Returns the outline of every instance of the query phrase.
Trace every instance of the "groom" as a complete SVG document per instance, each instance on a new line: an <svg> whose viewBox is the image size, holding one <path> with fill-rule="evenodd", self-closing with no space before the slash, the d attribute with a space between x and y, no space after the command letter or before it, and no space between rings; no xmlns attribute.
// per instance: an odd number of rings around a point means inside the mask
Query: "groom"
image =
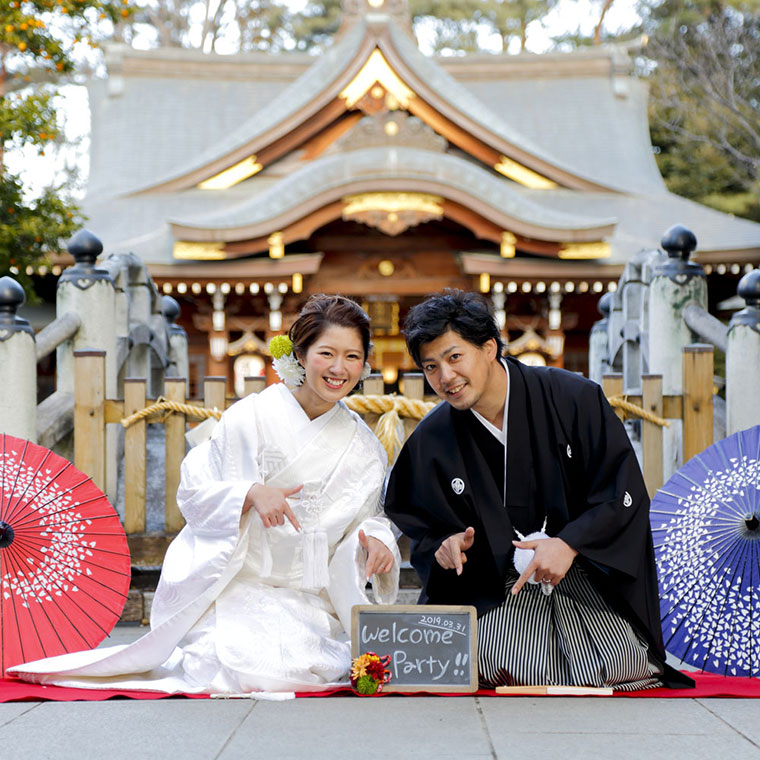
<svg viewBox="0 0 760 760"><path fill-rule="evenodd" d="M560 585L557 604L569 600L602 611L588 625L599 628L602 640L593 647L623 652L619 658L638 657L639 686L660 677L669 685L689 686L677 672L663 666L665 655L659 621L659 605L647 492L627 434L596 383L560 369L531 367L501 357L503 346L500 332L485 300L477 294L448 290L412 308L403 327L409 352L437 395L447 403L439 405L422 420L404 446L390 476L385 503L386 514L412 539L412 562L423 583L421 603L475 605L479 618L480 673L489 668L494 683L551 682L552 675L541 670L552 657L539 649L567 646L544 638L546 625L532 611L543 597L529 596L542 586L546 597ZM629 656L627 642L606 642L610 626L641 645L641 651ZM532 559L519 575L513 567L514 547L533 550ZM532 540L518 540L543 528L548 536Z"/></svg>

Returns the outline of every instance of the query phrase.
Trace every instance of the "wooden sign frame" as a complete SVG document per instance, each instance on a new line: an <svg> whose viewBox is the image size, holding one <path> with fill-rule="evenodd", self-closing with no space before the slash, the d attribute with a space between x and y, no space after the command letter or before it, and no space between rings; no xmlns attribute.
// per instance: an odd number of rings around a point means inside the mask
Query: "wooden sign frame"
<svg viewBox="0 0 760 760"><path fill-rule="evenodd" d="M368 649L360 646L359 624L360 614L398 614L401 620L405 616L427 616L460 614L468 614L470 642L469 653L469 682L465 684L427 683L399 684L392 680L383 687L383 692L427 692L450 693L475 693L478 689L477 648L477 613L475 607L466 605L354 605L352 609L351 629L352 657L355 658ZM381 643L374 643L368 648L373 649L381 656L392 653L382 649Z"/></svg>

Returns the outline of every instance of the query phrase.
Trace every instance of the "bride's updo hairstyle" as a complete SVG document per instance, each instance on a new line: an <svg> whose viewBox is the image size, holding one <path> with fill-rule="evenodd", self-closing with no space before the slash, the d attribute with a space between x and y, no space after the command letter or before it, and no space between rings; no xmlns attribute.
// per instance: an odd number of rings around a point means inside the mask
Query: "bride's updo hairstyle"
<svg viewBox="0 0 760 760"><path fill-rule="evenodd" d="M317 340L324 330L333 325L337 326L357 329L361 336L364 352L364 358L366 362L370 348L370 320L365 311L356 303L350 299L339 295L316 294L311 296L290 328L288 335L292 341L297 359L306 355L310 346Z"/></svg>

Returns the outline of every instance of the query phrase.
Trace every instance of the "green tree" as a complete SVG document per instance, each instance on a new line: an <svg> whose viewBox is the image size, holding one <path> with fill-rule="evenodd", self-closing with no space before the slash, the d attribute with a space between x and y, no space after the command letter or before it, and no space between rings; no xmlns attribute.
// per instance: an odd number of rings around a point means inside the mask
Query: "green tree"
<svg viewBox="0 0 760 760"><path fill-rule="evenodd" d="M519 39L520 51L525 51L526 47L528 26L534 22L540 22L552 9L557 4L557 0L490 0L485 3L485 14L495 30L501 36L503 50L506 51L512 39Z"/></svg>
<svg viewBox="0 0 760 760"><path fill-rule="evenodd" d="M203 51L228 53L257 51L276 52L289 49L314 51L324 46L339 29L342 17L342 0L325 0L307 3L301 12L294 13L283 0L135 0L137 5L129 23L121 26L118 37L129 44L139 38L158 47L176 47L195 48Z"/></svg>
<svg viewBox="0 0 760 760"><path fill-rule="evenodd" d="M284 4L275 0L135 0L137 4L129 22L118 29L118 38L130 44L141 35L155 46L197 48L205 52L258 51L278 51L290 45L291 35L289 29L290 13Z"/></svg>
<svg viewBox="0 0 760 760"><path fill-rule="evenodd" d="M294 39L296 48L300 50L313 50L324 47L332 38L341 26L343 12L341 0L322 0L322 2L308 2L302 12L295 14L289 19L290 31Z"/></svg>
<svg viewBox="0 0 760 760"><path fill-rule="evenodd" d="M630 28L624 29L619 29L614 32L605 32L605 23L609 12L614 4L614 0L592 0L588 6L585 2L583 6L589 15L587 20L593 21L593 28L587 32L583 31L579 22L574 30L569 28L562 33L553 37L554 42L559 46L571 48L598 45L607 42L624 42L641 35L639 20L630 22Z"/></svg>
<svg viewBox="0 0 760 760"><path fill-rule="evenodd" d="M539 21L557 4L557 0L410 0L410 8L416 31L433 37L432 46L435 52L475 52L480 50L480 35L496 35L500 38L502 51L506 52L512 40L517 39L521 51L526 48L528 26L535 21Z"/></svg>
<svg viewBox="0 0 760 760"><path fill-rule="evenodd" d="M493 32L492 23L486 18L483 0L410 0L409 7L417 37L426 39L433 52L438 54L470 52L479 51L479 32Z"/></svg>
<svg viewBox="0 0 760 760"><path fill-rule="evenodd" d="M669 188L674 192L727 212L760 220L760 21L757 2L754 7L745 3L732 6L713 2L685 2L681 0L669 0L651 10L645 24L651 35L645 52L652 64L650 107L650 126L658 164Z"/></svg>
<svg viewBox="0 0 760 760"><path fill-rule="evenodd" d="M8 150L32 147L42 154L61 138L53 100L55 80L74 71L73 49L76 44L92 43L92 32L102 20L117 23L129 14L128 0L117 3L103 0L6 0L0 6L0 275L13 274L23 284L29 296L34 297L27 269L43 263L49 253L60 250L61 245L82 223L81 212L63 187L49 187L36 198L30 198L20 178L6 169L4 157Z"/></svg>

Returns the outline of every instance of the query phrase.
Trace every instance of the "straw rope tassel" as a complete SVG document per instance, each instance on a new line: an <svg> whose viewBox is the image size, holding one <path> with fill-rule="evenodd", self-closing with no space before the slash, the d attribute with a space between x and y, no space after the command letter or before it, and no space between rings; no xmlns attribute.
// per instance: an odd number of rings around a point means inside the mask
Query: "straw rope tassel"
<svg viewBox="0 0 760 760"><path fill-rule="evenodd" d="M395 460L400 450L404 437L404 428L400 417L395 409L391 409L383 414L378 420L374 431L384 448L388 458L388 463L392 464Z"/></svg>
<svg viewBox="0 0 760 760"><path fill-rule="evenodd" d="M345 402L349 408L358 413L370 413L381 414L375 428L375 433L386 451L389 465L394 462L404 440L404 427L400 417L405 417L421 420L437 403L389 395L367 395L346 397Z"/></svg>

